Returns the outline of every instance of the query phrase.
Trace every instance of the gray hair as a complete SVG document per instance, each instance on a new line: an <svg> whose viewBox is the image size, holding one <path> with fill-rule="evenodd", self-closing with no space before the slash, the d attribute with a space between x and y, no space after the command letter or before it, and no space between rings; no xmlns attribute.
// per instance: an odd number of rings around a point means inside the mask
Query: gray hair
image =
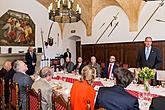
<svg viewBox="0 0 165 110"><path fill-rule="evenodd" d="M15 61L13 65L13 69L17 72L19 71L20 67L20 62L24 62L22 60L19 60Z"/></svg>
<svg viewBox="0 0 165 110"><path fill-rule="evenodd" d="M39 72L41 78L45 78L45 77L53 75L53 72L50 67L44 66L46 67L44 67L40 70L40 74Z"/></svg>

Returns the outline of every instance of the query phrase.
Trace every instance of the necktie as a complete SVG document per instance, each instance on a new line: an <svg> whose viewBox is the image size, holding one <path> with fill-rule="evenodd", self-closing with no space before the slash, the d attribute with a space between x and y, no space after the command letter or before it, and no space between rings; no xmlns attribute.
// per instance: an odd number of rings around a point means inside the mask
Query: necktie
<svg viewBox="0 0 165 110"><path fill-rule="evenodd" d="M110 64L108 70L108 79L110 76L112 64Z"/></svg>
<svg viewBox="0 0 165 110"><path fill-rule="evenodd" d="M150 53L150 49L148 48L146 48L146 54L145 52L146 58L147 61Z"/></svg>

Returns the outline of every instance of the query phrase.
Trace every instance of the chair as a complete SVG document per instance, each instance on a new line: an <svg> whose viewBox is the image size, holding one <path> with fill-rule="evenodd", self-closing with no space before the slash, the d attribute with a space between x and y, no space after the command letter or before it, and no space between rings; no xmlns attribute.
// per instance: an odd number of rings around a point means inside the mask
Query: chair
<svg viewBox="0 0 165 110"><path fill-rule="evenodd" d="M30 91L28 85L27 87L27 92L26 99L27 101L26 102L27 110L41 110L42 106L41 108L41 91L39 88L38 93L33 89L30 89Z"/></svg>
<svg viewBox="0 0 165 110"><path fill-rule="evenodd" d="M3 78L0 78L0 108L3 110L5 109L5 88L4 90L5 85L4 87L5 82Z"/></svg>
<svg viewBox="0 0 165 110"><path fill-rule="evenodd" d="M123 68L129 69L128 68L128 64L123 64Z"/></svg>
<svg viewBox="0 0 165 110"><path fill-rule="evenodd" d="M55 92L53 89L52 94L52 110L71 110L70 101L70 97L68 98L68 102L66 101L65 100L63 96L61 95L57 96L56 97Z"/></svg>
<svg viewBox="0 0 165 110"><path fill-rule="evenodd" d="M56 59L58 58L54 59L50 59L50 66L52 66L53 67L55 72L56 72L58 68L60 71L62 67L61 64L60 59Z"/></svg>
<svg viewBox="0 0 165 110"><path fill-rule="evenodd" d="M105 110L107 109L100 107L102 108L96 109L99 110Z"/></svg>
<svg viewBox="0 0 165 110"><path fill-rule="evenodd" d="M87 100L87 105L86 110L91 110L90 101L91 100Z"/></svg>
<svg viewBox="0 0 165 110"><path fill-rule="evenodd" d="M11 110L11 108L13 108L17 110L21 109L19 107L19 101L18 90L19 92L18 87L18 83L16 82L11 83L11 81L9 81L9 88L10 92L9 101L9 110Z"/></svg>

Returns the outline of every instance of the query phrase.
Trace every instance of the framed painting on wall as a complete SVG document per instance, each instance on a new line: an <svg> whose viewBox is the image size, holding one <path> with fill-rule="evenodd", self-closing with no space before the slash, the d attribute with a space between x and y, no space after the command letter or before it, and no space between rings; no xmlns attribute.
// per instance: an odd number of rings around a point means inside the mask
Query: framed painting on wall
<svg viewBox="0 0 165 110"><path fill-rule="evenodd" d="M35 46L35 25L34 23L28 14L16 11L10 10L7 11L7 12L3 14L0 18L0 46Z"/></svg>

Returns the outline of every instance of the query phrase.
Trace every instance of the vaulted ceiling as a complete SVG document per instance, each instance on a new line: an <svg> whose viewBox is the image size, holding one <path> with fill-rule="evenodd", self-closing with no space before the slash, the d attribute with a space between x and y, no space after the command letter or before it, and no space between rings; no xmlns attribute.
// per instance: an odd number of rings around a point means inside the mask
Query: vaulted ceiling
<svg viewBox="0 0 165 110"><path fill-rule="evenodd" d="M82 13L81 18L85 25L87 30L87 36L89 36L91 35L92 23L94 18L99 11L105 7L111 5L115 5L121 7L128 17L129 19L130 31L137 31L138 23L138 18L141 10L145 3L143 0L74 0L75 4L79 4L82 10ZM39 2L47 8L49 8L48 7L52 1L53 0L36 0ZM62 30L63 25L64 24L60 25L60 26ZM77 8L75 7L74 7L72 8Z"/></svg>

